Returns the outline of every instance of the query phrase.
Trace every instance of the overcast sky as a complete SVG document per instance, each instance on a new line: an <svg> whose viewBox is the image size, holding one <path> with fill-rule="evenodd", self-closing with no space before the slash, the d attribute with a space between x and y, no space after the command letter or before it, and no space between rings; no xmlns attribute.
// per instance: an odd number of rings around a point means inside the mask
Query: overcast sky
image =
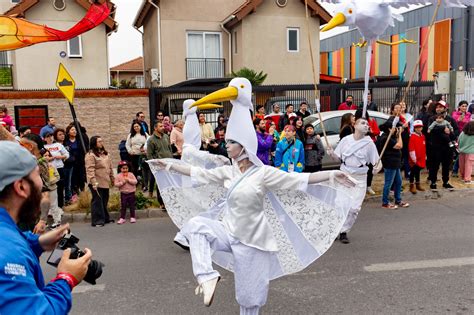
<svg viewBox="0 0 474 315"><path fill-rule="evenodd" d="M115 19L119 24L118 31L109 36L109 63L111 67L135 58L141 56L142 56L142 50L141 35L132 25L143 0L113 0L117 7ZM344 27L340 27L325 33L321 33L321 38L325 38L344 31L348 29ZM334 12L334 5L330 4L322 4L332 15ZM399 10L399 12L403 12L408 11L405 9L403 10Z"/></svg>

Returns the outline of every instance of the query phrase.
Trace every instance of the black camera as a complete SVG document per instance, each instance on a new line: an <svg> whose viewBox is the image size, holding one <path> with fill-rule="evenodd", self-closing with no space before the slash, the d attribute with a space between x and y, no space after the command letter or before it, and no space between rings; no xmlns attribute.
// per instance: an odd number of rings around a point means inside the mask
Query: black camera
<svg viewBox="0 0 474 315"><path fill-rule="evenodd" d="M76 244L80 241L77 237L72 234L67 234L59 241L57 246L48 258L47 263L53 266L57 267L62 257L63 253L67 248L71 249L70 259L76 259L85 255L85 254ZM103 270L102 270L105 265L101 262L96 260L91 260L85 277L84 276L84 281L94 285L96 284L96 280L102 275Z"/></svg>

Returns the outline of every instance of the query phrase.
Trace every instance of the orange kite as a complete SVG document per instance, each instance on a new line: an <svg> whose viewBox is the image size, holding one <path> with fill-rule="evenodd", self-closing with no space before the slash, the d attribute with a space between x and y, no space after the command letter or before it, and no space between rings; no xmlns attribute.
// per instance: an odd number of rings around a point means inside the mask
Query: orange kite
<svg viewBox="0 0 474 315"><path fill-rule="evenodd" d="M52 41L65 41L73 38L94 28L102 23L111 13L106 1L101 4L93 3L84 17L75 25L66 31L57 30L44 25L36 24L23 19L6 16L0 16L0 51L13 50L29 46L40 43Z"/></svg>

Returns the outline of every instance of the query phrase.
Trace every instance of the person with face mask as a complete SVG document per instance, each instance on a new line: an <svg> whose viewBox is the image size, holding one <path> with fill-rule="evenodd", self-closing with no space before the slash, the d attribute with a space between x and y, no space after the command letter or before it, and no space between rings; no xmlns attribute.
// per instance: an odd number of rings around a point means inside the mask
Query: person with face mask
<svg viewBox="0 0 474 315"><path fill-rule="evenodd" d="M379 156L376 146L371 137L367 135L369 130L369 124L367 120L363 118L359 118L355 123L354 129L354 133L343 138L341 140L334 151L329 150L329 154L335 159L341 161L340 170L349 174L357 180L356 193L353 197L353 203L351 207L347 218L342 228L339 239L342 243L346 244L350 242L347 235L354 224L363 203L367 188L367 173L369 169L368 165L374 165L378 162Z"/></svg>
<svg viewBox="0 0 474 315"><path fill-rule="evenodd" d="M353 97L352 95L348 95L346 98L346 101L342 103L339 105L338 110L355 110L357 109L357 105L353 103Z"/></svg>
<svg viewBox="0 0 474 315"><path fill-rule="evenodd" d="M39 260L39 256L45 251L53 250L69 228L67 224L40 236L27 232L23 232L16 226L20 223L32 224L36 222L40 209L42 182L36 159L25 149L15 142L5 141L0 141L0 164L3 168L0 177L0 314L66 314L70 311L72 303L71 291L82 280L86 273L91 259L91 251L86 248L84 257L76 259L69 259L70 249L65 250L57 269L57 277L45 285Z"/></svg>

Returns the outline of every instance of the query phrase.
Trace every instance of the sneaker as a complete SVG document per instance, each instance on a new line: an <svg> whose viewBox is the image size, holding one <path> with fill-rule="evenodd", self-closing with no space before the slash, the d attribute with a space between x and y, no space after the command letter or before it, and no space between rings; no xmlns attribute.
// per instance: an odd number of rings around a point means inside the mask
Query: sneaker
<svg viewBox="0 0 474 315"><path fill-rule="evenodd" d="M344 244L346 244L350 243L349 239L347 237L347 233L343 232L344 233L340 233L339 238L340 242Z"/></svg>
<svg viewBox="0 0 474 315"><path fill-rule="evenodd" d="M148 188L147 187L143 187L142 190L143 192L147 192L148 190Z"/></svg>
<svg viewBox="0 0 474 315"><path fill-rule="evenodd" d="M125 223L127 221L123 218L120 218L117 223L118 224L120 225Z"/></svg>
<svg viewBox="0 0 474 315"><path fill-rule="evenodd" d="M375 191L369 186L368 188L367 186L367 193L371 195L375 195Z"/></svg>
<svg viewBox="0 0 474 315"><path fill-rule="evenodd" d="M397 209L398 207L399 206L389 203L388 204L384 204L383 203L382 208L391 209Z"/></svg>
<svg viewBox="0 0 474 315"><path fill-rule="evenodd" d="M458 176L459 178L458 173L453 172L451 176L457 178Z"/></svg>
<svg viewBox="0 0 474 315"><path fill-rule="evenodd" d="M132 218L134 217L130 218L130 223L136 223L136 218Z"/></svg>
<svg viewBox="0 0 474 315"><path fill-rule="evenodd" d="M404 208L406 208L410 206L410 204L402 201L397 203L396 202L396 206Z"/></svg>
<svg viewBox="0 0 474 315"><path fill-rule="evenodd" d="M195 289L195 293L196 295L203 294L203 297L204 305L209 307L212 303L214 296L216 286L220 279L220 277L215 278L202 283Z"/></svg>
<svg viewBox="0 0 474 315"><path fill-rule="evenodd" d="M430 185L430 189L433 190L437 190L437 186L436 183L431 183Z"/></svg>
<svg viewBox="0 0 474 315"><path fill-rule="evenodd" d="M443 188L450 190L454 190L454 187L448 183L444 183L443 186Z"/></svg>

